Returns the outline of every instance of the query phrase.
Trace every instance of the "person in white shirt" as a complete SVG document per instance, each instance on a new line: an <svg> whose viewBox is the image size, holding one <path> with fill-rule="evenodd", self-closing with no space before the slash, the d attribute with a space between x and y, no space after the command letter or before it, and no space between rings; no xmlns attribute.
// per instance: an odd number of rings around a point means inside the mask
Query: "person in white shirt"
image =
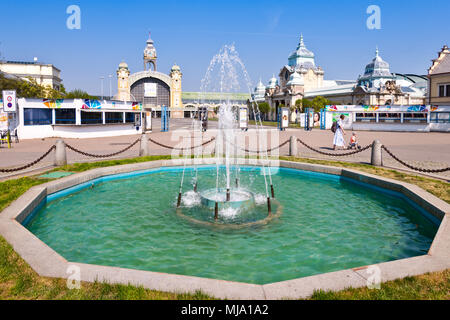
<svg viewBox="0 0 450 320"><path fill-rule="evenodd" d="M345 119L345 115L341 115L339 120L337 121L336 130L334 137L333 144L333 150L336 150L336 147L341 147L345 148L345 141L344 139L345 131L343 128L343 120Z"/></svg>

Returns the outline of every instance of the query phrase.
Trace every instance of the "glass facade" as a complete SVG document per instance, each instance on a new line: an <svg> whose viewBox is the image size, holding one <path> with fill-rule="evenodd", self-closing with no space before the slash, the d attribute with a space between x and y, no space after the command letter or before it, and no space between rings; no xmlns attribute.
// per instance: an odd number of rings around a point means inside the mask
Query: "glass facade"
<svg viewBox="0 0 450 320"><path fill-rule="evenodd" d="M430 122L433 123L450 123L450 113L440 112L432 112L430 115Z"/></svg>
<svg viewBox="0 0 450 320"><path fill-rule="evenodd" d="M81 124L102 124L103 122L102 116L102 112L81 112Z"/></svg>
<svg viewBox="0 0 450 320"><path fill-rule="evenodd" d="M161 106L170 106L170 89L168 85L162 81L158 79L154 78L145 78L138 81L131 86L131 94L134 99L138 102L140 102L146 105ZM152 83L156 84L156 97L144 97L145 91L145 83Z"/></svg>
<svg viewBox="0 0 450 320"><path fill-rule="evenodd" d="M76 122L76 110L74 109L55 109L55 124L75 124Z"/></svg>
<svg viewBox="0 0 450 320"><path fill-rule="evenodd" d="M24 108L24 124L25 126L36 125L51 125L52 123L52 109L47 109L49 108L44 109L26 108Z"/></svg>
<svg viewBox="0 0 450 320"><path fill-rule="evenodd" d="M123 123L123 112L105 112L105 123Z"/></svg>
<svg viewBox="0 0 450 320"><path fill-rule="evenodd" d="M135 113L131 112L126 112L125 115L125 122L128 123L134 123L135 119Z"/></svg>

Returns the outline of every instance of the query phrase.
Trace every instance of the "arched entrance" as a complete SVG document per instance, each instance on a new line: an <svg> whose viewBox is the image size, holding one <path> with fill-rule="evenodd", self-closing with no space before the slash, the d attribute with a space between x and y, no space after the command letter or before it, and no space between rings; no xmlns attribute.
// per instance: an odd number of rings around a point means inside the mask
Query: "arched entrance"
<svg viewBox="0 0 450 320"><path fill-rule="evenodd" d="M170 87L166 83L159 79L151 77L145 77L138 80L131 85L131 93L134 98L139 102L143 103L144 106L152 106L156 107L165 106L170 106Z"/></svg>

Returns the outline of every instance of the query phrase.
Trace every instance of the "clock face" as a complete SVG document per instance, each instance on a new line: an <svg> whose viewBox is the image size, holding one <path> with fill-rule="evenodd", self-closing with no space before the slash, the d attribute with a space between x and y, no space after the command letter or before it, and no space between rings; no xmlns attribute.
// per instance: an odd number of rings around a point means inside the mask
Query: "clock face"
<svg viewBox="0 0 450 320"><path fill-rule="evenodd" d="M146 56L151 57L155 57L156 55L156 50L154 49L147 49L145 52Z"/></svg>

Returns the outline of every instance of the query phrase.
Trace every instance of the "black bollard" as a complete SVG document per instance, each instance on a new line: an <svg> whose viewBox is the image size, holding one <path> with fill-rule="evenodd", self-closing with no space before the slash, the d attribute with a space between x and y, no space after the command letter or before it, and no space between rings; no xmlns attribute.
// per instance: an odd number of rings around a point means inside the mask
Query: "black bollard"
<svg viewBox="0 0 450 320"><path fill-rule="evenodd" d="M268 215L270 216L272 213L271 206L270 197L267 198L268 210Z"/></svg>
<svg viewBox="0 0 450 320"><path fill-rule="evenodd" d="M194 185L194 192L197 192L197 181Z"/></svg>
<svg viewBox="0 0 450 320"><path fill-rule="evenodd" d="M218 202L215 202L215 220L218 220Z"/></svg>
<svg viewBox="0 0 450 320"><path fill-rule="evenodd" d="M177 203L177 208L179 208L181 204L181 199L182 195L180 191L179 193Z"/></svg>
<svg viewBox="0 0 450 320"><path fill-rule="evenodd" d="M236 188L239 188L239 180L240 179L236 178Z"/></svg>
<svg viewBox="0 0 450 320"><path fill-rule="evenodd" d="M272 198L275 198L273 185L271 185L271 190Z"/></svg>
<svg viewBox="0 0 450 320"><path fill-rule="evenodd" d="M227 189L226 200L228 203L230 200L230 189Z"/></svg>

